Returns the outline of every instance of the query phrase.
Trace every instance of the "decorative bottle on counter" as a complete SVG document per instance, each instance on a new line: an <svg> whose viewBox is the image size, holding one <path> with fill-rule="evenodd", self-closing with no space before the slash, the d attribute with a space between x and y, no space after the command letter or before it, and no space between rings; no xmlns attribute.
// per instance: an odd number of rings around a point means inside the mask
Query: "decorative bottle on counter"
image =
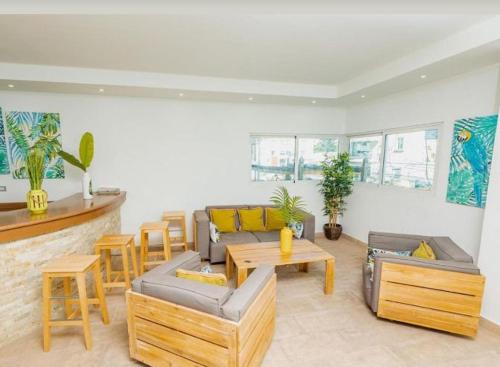
<svg viewBox="0 0 500 367"><path fill-rule="evenodd" d="M88 173L87 171L83 173L82 180L82 187L83 197L85 200L89 200L93 198L92 191L92 181L89 172Z"/></svg>

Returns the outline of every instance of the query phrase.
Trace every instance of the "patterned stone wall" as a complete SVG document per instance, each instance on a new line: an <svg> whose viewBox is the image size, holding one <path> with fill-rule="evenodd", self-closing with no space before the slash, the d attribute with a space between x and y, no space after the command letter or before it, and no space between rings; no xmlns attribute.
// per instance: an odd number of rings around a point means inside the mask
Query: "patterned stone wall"
<svg viewBox="0 0 500 367"><path fill-rule="evenodd" d="M12 341L29 333L35 329L41 327L42 277L39 268L49 260L65 255L76 254L94 254L94 242L105 233L120 233L120 208L86 223L64 229L60 231L9 243L0 244L0 346L7 344ZM53 318L61 316L62 302L55 302L53 306L54 310ZM88 286L89 292L93 294L92 288ZM60 282L52 282L61 287Z"/></svg>

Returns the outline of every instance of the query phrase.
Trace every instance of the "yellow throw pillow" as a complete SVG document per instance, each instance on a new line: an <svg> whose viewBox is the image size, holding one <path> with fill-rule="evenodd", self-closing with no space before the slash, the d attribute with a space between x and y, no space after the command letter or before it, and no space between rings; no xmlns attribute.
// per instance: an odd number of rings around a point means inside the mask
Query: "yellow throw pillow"
<svg viewBox="0 0 500 367"><path fill-rule="evenodd" d="M211 220L217 227L220 232L237 232L235 219L236 213L236 209L211 209L210 212Z"/></svg>
<svg viewBox="0 0 500 367"><path fill-rule="evenodd" d="M286 224L279 209L275 208L266 208L266 230L269 231L276 230L280 230L284 227L286 227Z"/></svg>
<svg viewBox="0 0 500 367"><path fill-rule="evenodd" d="M176 277L195 281L203 283L221 286L227 286L227 279L224 274L216 273L204 273L195 271L191 271L182 269L176 269Z"/></svg>
<svg viewBox="0 0 500 367"><path fill-rule="evenodd" d="M421 241L421 242L418 248L413 251L412 256L425 259L429 259L436 260L436 257L432 249L429 244L425 241Z"/></svg>
<svg viewBox="0 0 500 367"><path fill-rule="evenodd" d="M238 209L239 218L241 226L241 231L250 231L261 232L266 230L264 225L263 214L263 207L256 207L258 208L246 209Z"/></svg>

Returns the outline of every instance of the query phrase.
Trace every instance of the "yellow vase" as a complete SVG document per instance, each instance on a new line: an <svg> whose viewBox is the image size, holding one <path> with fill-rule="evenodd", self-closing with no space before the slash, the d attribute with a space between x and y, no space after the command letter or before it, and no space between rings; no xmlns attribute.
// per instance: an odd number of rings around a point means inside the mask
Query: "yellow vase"
<svg viewBox="0 0 500 367"><path fill-rule="evenodd" d="M290 228L286 227L285 227L281 229L280 234L280 249L282 254L290 254L292 251L292 244L293 232Z"/></svg>
<svg viewBox="0 0 500 367"><path fill-rule="evenodd" d="M46 191L42 190L30 190L27 194L27 208L34 214L39 214L43 213L47 210L48 206L48 196Z"/></svg>

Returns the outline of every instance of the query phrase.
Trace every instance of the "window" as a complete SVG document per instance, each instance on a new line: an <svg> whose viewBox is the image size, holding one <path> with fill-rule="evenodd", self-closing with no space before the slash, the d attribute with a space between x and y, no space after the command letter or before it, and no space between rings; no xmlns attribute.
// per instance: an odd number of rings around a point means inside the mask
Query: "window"
<svg viewBox="0 0 500 367"><path fill-rule="evenodd" d="M338 139L327 137L329 138L304 138L300 137L298 140L298 180L320 180L322 176L321 162L327 157L335 157L338 153Z"/></svg>
<svg viewBox="0 0 500 367"><path fill-rule="evenodd" d="M375 183L379 183L380 177L380 173L382 145L382 135L372 135L368 136L358 136L350 138L349 146L349 150L351 165L353 168L355 181Z"/></svg>
<svg viewBox="0 0 500 367"><path fill-rule="evenodd" d="M338 154L338 139L333 137L308 137L286 136L251 136L251 155L252 159L251 172L251 177L252 181L283 181L308 180L316 180L321 179L321 167L320 163L325 159L325 156L333 156Z"/></svg>
<svg viewBox="0 0 500 367"><path fill-rule="evenodd" d="M383 184L420 189L429 190L432 186L435 170L438 136L438 129L434 127L433 128L390 134L386 134L385 139L384 169L383 176Z"/></svg>
<svg viewBox="0 0 500 367"><path fill-rule="evenodd" d="M251 152L252 157L251 176L253 181L289 181L294 179L295 137L279 137L251 136Z"/></svg>

